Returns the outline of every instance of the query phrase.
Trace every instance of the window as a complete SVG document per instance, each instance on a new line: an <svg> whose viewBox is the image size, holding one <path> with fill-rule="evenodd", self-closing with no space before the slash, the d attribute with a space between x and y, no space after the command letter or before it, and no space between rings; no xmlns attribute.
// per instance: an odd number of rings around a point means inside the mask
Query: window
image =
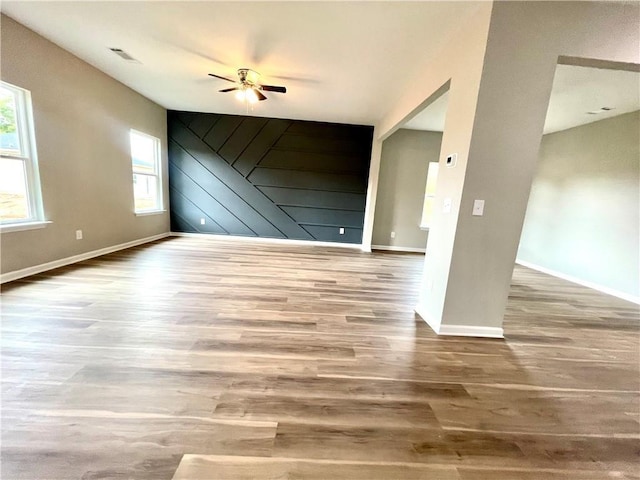
<svg viewBox="0 0 640 480"><path fill-rule="evenodd" d="M427 178L422 215L420 226L423 229L427 229L430 227L432 218L435 199L437 179L439 170L439 162L430 162L428 168Z"/></svg>
<svg viewBox="0 0 640 480"><path fill-rule="evenodd" d="M161 177L160 158L160 139L132 130L131 130L130 137L133 178L134 204L136 213L158 212L163 210Z"/></svg>
<svg viewBox="0 0 640 480"><path fill-rule="evenodd" d="M25 224L44 221L37 161L30 92L4 82L0 82L0 226Z"/></svg>

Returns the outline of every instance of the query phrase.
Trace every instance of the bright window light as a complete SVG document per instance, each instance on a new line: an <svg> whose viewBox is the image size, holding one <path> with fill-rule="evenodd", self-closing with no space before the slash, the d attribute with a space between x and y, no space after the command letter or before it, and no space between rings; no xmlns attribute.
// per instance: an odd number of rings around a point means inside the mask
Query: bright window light
<svg viewBox="0 0 640 480"><path fill-rule="evenodd" d="M425 189L425 193L420 228L426 229L430 228L433 214L437 181L439 169L439 162L430 162L428 167L427 180Z"/></svg>
<svg viewBox="0 0 640 480"><path fill-rule="evenodd" d="M146 134L131 130L130 135L132 166L133 176L134 208L136 213L141 213L159 211L163 210L160 158L160 141L159 139Z"/></svg>
<svg viewBox="0 0 640 480"><path fill-rule="evenodd" d="M0 82L0 222L1 226L43 221L43 211L36 150L30 92L4 82Z"/></svg>

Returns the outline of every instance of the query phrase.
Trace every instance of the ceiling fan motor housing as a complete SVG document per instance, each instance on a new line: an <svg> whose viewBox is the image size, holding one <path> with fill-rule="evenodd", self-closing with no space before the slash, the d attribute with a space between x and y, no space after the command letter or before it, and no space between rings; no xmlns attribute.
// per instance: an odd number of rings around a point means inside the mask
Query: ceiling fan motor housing
<svg viewBox="0 0 640 480"><path fill-rule="evenodd" d="M233 88L226 88L219 91L225 93L232 91L239 91L244 93L246 99L246 94L249 93L259 101L267 100L267 97L261 91L268 91L282 93L286 93L287 89L282 86L264 85L259 82L260 74L252 69L246 68L241 68L237 70L238 80L237 82L227 77L211 73L207 75L236 84L237 86Z"/></svg>
<svg viewBox="0 0 640 480"><path fill-rule="evenodd" d="M245 86L252 86L252 87L257 85L250 77L250 73L253 73L256 81L260 77L259 73L247 68L238 69L237 73L241 84Z"/></svg>

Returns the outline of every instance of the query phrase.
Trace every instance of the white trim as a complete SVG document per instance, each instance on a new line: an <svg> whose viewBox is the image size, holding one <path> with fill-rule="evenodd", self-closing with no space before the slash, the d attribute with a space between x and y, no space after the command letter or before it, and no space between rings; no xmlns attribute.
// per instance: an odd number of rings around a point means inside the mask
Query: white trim
<svg viewBox="0 0 640 480"><path fill-rule="evenodd" d="M504 338L503 328L499 327L469 326L471 325L441 325L437 335L450 336L479 337L482 338Z"/></svg>
<svg viewBox="0 0 640 480"><path fill-rule="evenodd" d="M50 221L37 221L33 222L25 222L21 223L1 224L0 227L0 233L5 233L31 230L45 228L47 225L53 223Z"/></svg>
<svg viewBox="0 0 640 480"><path fill-rule="evenodd" d="M356 244L332 242L276 238L264 237L258 237L240 236L213 234L192 233L184 232L171 232L170 236L177 236L201 238L205 238L219 240L244 241L248 242L278 244L305 246L312 246L333 247L364 250L363 246L360 244Z"/></svg>
<svg viewBox="0 0 640 480"><path fill-rule="evenodd" d="M373 138L372 143L368 181L363 225L362 242L362 250L366 252L370 252L372 243L375 211L378 189L382 150L382 141L377 138L379 134L379 126L374 126Z"/></svg>
<svg viewBox="0 0 640 480"><path fill-rule="evenodd" d="M86 260L143 244L158 240L169 236L169 232L160 234L96 250L38 265L6 273L0 275L0 284L16 280L57 268Z"/></svg>
<svg viewBox="0 0 640 480"><path fill-rule="evenodd" d="M0 87L11 92L14 97L15 105L17 136L20 143L20 154L7 156L5 152L0 153L0 157L23 161L24 166L25 183L29 217L25 223L35 223L44 221L44 215L41 186L39 174L38 160L32 102L30 91L0 80Z"/></svg>
<svg viewBox="0 0 640 480"><path fill-rule="evenodd" d="M418 248L408 247L396 246L376 245L372 245L371 249L375 250L392 251L402 252L421 253L425 253L427 249L423 248Z"/></svg>
<svg viewBox="0 0 640 480"><path fill-rule="evenodd" d="M161 214L166 212L168 210L162 209L158 210L153 210L134 212L136 217L137 216L145 216L156 215Z"/></svg>
<svg viewBox="0 0 640 480"><path fill-rule="evenodd" d="M415 313L419 315L432 329L437 335L440 326L440 322L435 321L428 313L424 305L419 303L414 309Z"/></svg>
<svg viewBox="0 0 640 480"><path fill-rule="evenodd" d="M449 325L436 322L427 312L426 308L422 304L418 304L415 308L415 312L432 328L437 335L448 336L481 337L479 338L504 338L504 333L503 328L499 327L474 326L470 325Z"/></svg>
<svg viewBox="0 0 640 480"><path fill-rule="evenodd" d="M581 279L544 267L516 258L516 263L522 266L574 283L587 287L618 298L640 305L640 296L635 296L629 293L623 292L604 286L585 280Z"/></svg>

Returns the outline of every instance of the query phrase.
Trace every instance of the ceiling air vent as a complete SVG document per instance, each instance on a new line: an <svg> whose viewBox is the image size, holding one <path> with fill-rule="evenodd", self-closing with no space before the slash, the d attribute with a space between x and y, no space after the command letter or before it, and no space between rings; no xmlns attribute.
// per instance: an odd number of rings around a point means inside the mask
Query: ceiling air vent
<svg viewBox="0 0 640 480"><path fill-rule="evenodd" d="M602 107L598 110L591 111L585 112L590 115L595 115L599 114L603 112L607 112L615 109L615 107Z"/></svg>
<svg viewBox="0 0 640 480"><path fill-rule="evenodd" d="M110 50L123 59L127 61L133 62L140 63L139 61L120 48L110 48Z"/></svg>

